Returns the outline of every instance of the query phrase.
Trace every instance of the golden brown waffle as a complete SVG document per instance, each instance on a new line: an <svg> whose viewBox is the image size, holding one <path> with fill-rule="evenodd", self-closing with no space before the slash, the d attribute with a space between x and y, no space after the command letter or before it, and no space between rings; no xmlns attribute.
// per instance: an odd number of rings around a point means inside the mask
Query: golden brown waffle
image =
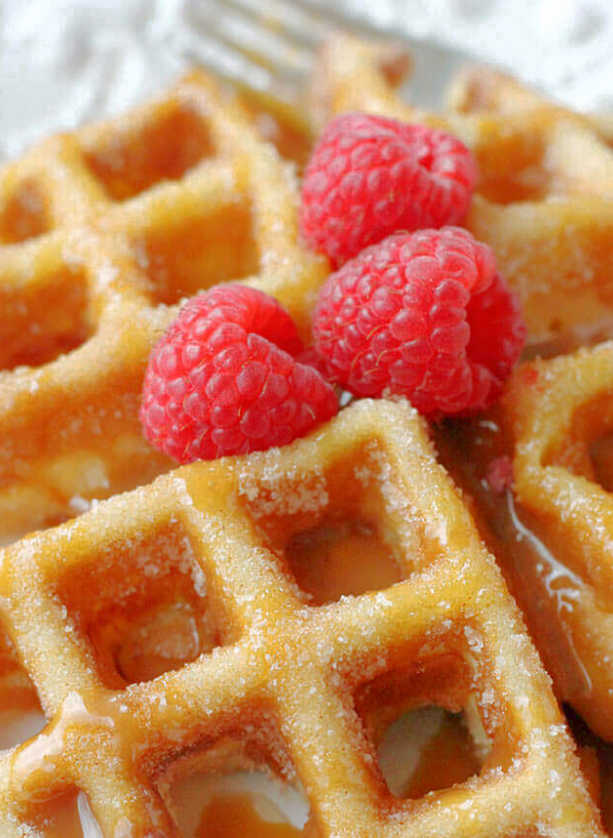
<svg viewBox="0 0 613 838"><path fill-rule="evenodd" d="M549 597L543 597L549 617L569 639L574 652L575 678L560 680L562 697L574 704L595 731L608 740L613 740L613 572L612 549L613 527L613 463L610 433L613 429L613 343L609 342L550 360L523 364L512 377L501 407L501 416L513 450L514 490L519 507L517 512L553 558L548 564L546 552L532 572L535 587L549 588Z"/></svg>
<svg viewBox="0 0 613 838"><path fill-rule="evenodd" d="M420 111L403 102L393 86L398 82L389 46L374 46L344 35L332 40L323 54L314 87L315 117L320 125L334 114L353 110L370 111L451 131L465 141L475 155L481 173L466 227L494 248L501 272L521 298L533 350L551 354L613 334L613 152L602 129L593 121L553 105L502 74L481 66L458 77L451 85L448 111L441 115Z"/></svg>
<svg viewBox="0 0 613 838"><path fill-rule="evenodd" d="M514 376L501 409L468 425L449 423L436 436L446 463L477 501L474 510L526 615L529 626L555 682L558 697L573 704L601 736L613 739L613 708L610 535L613 519L608 511L613 483L602 477L611 400L610 344L602 344L597 349L524 366ZM558 354L612 334L613 194L613 155L607 126L557 106L505 75L484 66L463 72L450 85L447 111L440 115L419 111L404 102L395 90L399 77L391 72L393 50L342 36L333 39L324 51L314 87L314 109L319 125L341 111L364 110L445 129L461 137L475 153L481 173L467 225L475 235L493 246L502 273L520 295L529 331L528 354ZM497 458L514 452L515 493L492 489L499 466L504 476L505 461Z"/></svg>
<svg viewBox="0 0 613 838"><path fill-rule="evenodd" d="M205 74L193 74L157 101L121 118L49 140L0 173L0 345L0 539L8 540L31 529L53 524L86 509L90 501L145 483L172 464L145 443L136 416L144 367L152 344L169 322L179 299L222 281L248 277L248 282L276 296L289 310L305 335L314 295L327 270L325 260L306 252L297 241L297 183L293 170L259 134L256 125L273 137L285 154L300 158L304 152L300 124L286 114L276 121L264 102L250 100L248 109L221 92Z"/></svg>
<svg viewBox="0 0 613 838"><path fill-rule="evenodd" d="M105 501L79 518L25 539L1 553L0 593L3 622L52 722L40 735L0 758L0 830L9 838L40 827L50 798L78 788L85 792L105 836L175 836L173 784L193 771L222 772L254 767L302 785L311 806L311 832L323 838L437 836L481 838L542 835L572 838L602 835L549 684L499 574L444 470L437 464L423 422L407 404L364 400L348 408L322 429L284 449L183 467L134 492ZM472 713L486 751L480 773L464 783L416 801L394 798L377 768L376 749L380 726L407 708L432 703ZM356 524L369 529L379 546L364 562L379 560L381 549L392 552L401 582L350 597L305 583L298 566L306 532L316 542L316 531ZM200 646L155 679L130 684L128 646L138 643L144 616L172 604L188 609L199 629Z"/></svg>

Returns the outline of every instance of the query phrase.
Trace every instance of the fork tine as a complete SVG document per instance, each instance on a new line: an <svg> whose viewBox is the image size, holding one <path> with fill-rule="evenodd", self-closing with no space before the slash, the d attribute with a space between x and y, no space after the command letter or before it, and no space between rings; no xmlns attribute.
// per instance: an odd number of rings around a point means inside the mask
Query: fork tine
<svg viewBox="0 0 613 838"><path fill-rule="evenodd" d="M219 31L252 59L270 68L281 65L299 74L303 75L310 70L313 60L313 48L298 44L293 38L291 31L286 28L281 31L277 19L254 15L235 0L219 0L221 6L231 12L221 17L218 23Z"/></svg>
<svg viewBox="0 0 613 838"><path fill-rule="evenodd" d="M263 11L260 0L207 0L207 2L190 4L187 13L195 24L197 35L182 31L177 52L190 60L203 64L240 87L272 94L288 102L295 101L313 67L316 50L334 29L349 29L371 39L384 36L369 26L307 0L267 0Z"/></svg>
<svg viewBox="0 0 613 838"><path fill-rule="evenodd" d="M197 39L189 39L183 38L177 49L178 53L190 63L206 67L225 80L235 82L248 79L251 86L258 90L269 90L273 82L272 74L264 67L248 59L240 50L216 33L199 33Z"/></svg>
<svg viewBox="0 0 613 838"><path fill-rule="evenodd" d="M261 27L265 27L275 32L283 35L286 40L291 40L292 44L307 50L311 54L330 32L331 20L315 14L306 6L299 3L288 3L288 0L267 0L265 11L263 11L259 0L217 0L224 6L228 7L239 8Z"/></svg>
<svg viewBox="0 0 613 838"><path fill-rule="evenodd" d="M398 37L399 33L389 30L385 31L381 25L374 22L365 22L363 18L347 9L340 11L328 4L311 0L273 0L273 4L277 6L278 14L285 15L291 8L295 14L299 14L303 25L311 27L311 32L317 32L319 43L327 37L332 30L341 30L371 40L382 40L389 41L393 36ZM405 38L408 42L413 39Z"/></svg>
<svg viewBox="0 0 613 838"><path fill-rule="evenodd" d="M288 5L287 0L267 0L264 13L257 0L208 0L208 2L190 5L188 13L195 24L196 35L184 30L176 36L178 53L189 60L202 64L239 86L272 93L287 101L294 100L305 79L311 72L317 47L330 32L329 22L306 8Z"/></svg>

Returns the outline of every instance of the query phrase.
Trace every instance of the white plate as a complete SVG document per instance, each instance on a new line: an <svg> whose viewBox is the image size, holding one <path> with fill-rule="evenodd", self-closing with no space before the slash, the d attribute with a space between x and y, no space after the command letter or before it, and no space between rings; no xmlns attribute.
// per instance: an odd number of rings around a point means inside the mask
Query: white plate
<svg viewBox="0 0 613 838"><path fill-rule="evenodd" d="M21 154L25 147L51 133L122 111L167 85L189 65L188 52L197 54L220 11L208 0L0 0L0 161ZM556 15L550 16L548 27L540 26L551 0L517 0L512 4L483 0L438 0L426 3L415 0L343 0L343 5L359 16L375 15L396 38L411 32L427 35L429 39L408 39L417 60L411 91L412 99L423 106L436 105L443 84L468 54L499 62L550 91L589 107L600 90L613 96L613 7L605 0L556 0ZM464 47L465 52L436 44L433 37ZM275 0L258 0L262 9Z"/></svg>

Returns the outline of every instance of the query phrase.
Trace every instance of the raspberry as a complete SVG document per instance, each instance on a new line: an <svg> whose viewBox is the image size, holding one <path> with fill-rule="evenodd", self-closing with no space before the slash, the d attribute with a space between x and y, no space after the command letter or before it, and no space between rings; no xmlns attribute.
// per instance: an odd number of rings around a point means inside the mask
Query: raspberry
<svg viewBox="0 0 613 838"><path fill-rule="evenodd" d="M420 125L403 123L386 117L358 113L349 113L336 118L327 127L314 151L305 173L302 190L301 228L304 238L314 249L325 252L336 268L366 247L397 231L410 231L460 222L467 211L476 177L476 165L470 152L459 139L449 134Z"/></svg>
<svg viewBox="0 0 613 838"><path fill-rule="evenodd" d="M513 482L513 463L511 459L508 455L502 455L491 460L488 465L486 471L486 480L492 492L496 494L500 494L512 488Z"/></svg>
<svg viewBox="0 0 613 838"><path fill-rule="evenodd" d="M321 289L314 317L315 348L323 357L328 376L356 395L377 396L386 391L407 396L422 413L432 416L472 412L488 406L498 395L521 350L526 333L517 301L496 271L493 253L488 246L477 241L464 229L449 227L438 230L425 230L410 234L396 234L370 247L330 276Z"/></svg>
<svg viewBox="0 0 613 838"><path fill-rule="evenodd" d="M230 454L245 453L287 443L337 413L338 405L333 388L313 367L298 362L293 356L302 351L302 344L292 319L272 297L246 286L227 284L197 295L186 304L173 324L152 351L145 377L140 416L146 439L179 462L214 458Z"/></svg>

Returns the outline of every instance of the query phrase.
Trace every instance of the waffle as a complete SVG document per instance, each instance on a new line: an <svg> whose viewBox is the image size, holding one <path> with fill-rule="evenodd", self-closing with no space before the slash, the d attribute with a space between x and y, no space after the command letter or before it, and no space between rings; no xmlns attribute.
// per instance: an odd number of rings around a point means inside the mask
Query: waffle
<svg viewBox="0 0 613 838"><path fill-rule="evenodd" d="M51 526L0 552L0 737L7 708L50 721L24 743L0 752L0 835L13 836L148 838L211 833L219 825L209 811L203 825L186 824L185 790L247 775L265 778L311 813L302 834L320 838L383 836L602 836L600 822L551 687L504 584L450 480L435 459L424 422L404 403L361 401L313 435L282 450L178 468L144 442L135 414L149 348L174 316L181 298L218 282L239 278L276 296L293 316L306 339L315 295L329 268L325 260L303 249L297 236L295 166L304 163L312 131L299 112L243 91L229 93L199 71L157 101L116 120L51 139L0 174L0 287L5 371L0 374L0 538ZM418 739L442 714L459 719L471 743L471 770L455 777L440 741L434 753L434 777L408 785L383 748L389 731L408 714ZM457 113L444 120L424 114L430 123L463 125L464 137L484 122L473 82L454 93ZM395 54L379 68L371 56L362 67L390 108L399 107L390 83L402 75L403 59ZM499 141L504 121L519 125L536 104L518 98L521 120L490 103ZM566 120L605 146L605 129L558 112L550 123ZM496 136L483 133L481 165L491 156L489 182L495 183ZM340 39L336 48L356 56L368 47ZM497 204L485 187L476 209ZM537 332L538 302L532 332L535 345L551 337ZM577 325L564 322L554 337L557 342ZM573 199L584 187L563 182Z"/></svg>
<svg viewBox="0 0 613 838"><path fill-rule="evenodd" d="M443 115L421 111L404 102L396 92L401 62L387 44L382 47L340 35L324 51L313 87L313 118L319 126L337 113L354 110L369 111L446 130L460 137L473 151L481 174L466 225L477 238L493 246L502 275L519 294L528 328L531 352L550 355L601 340L613 334L613 280L610 268L613 258L613 151L607 126L553 105L502 73L481 66L457 76L449 88L449 108Z"/></svg>
<svg viewBox="0 0 613 838"><path fill-rule="evenodd" d="M247 768L270 773L303 789L311 810L310 831L322 838L388 836L600 836L597 815L580 777L571 742L538 659L499 574L443 468L437 464L424 422L406 403L364 400L351 406L317 432L282 449L184 467L158 478L153 484L103 502L76 519L28 537L3 551L0 580L2 621L52 723L41 734L0 757L0 827L7 838L43 829L46 800L78 789L85 793L104 836L176 836L179 814L173 792L177 780L196 771L221 774ZM405 709L432 703L469 714L480 731L483 754L480 771L463 783L415 801L393 796L381 775L375 752L382 727ZM363 561L379 561L382 548L392 552L400 580L375 591L320 590L299 571L305 531L316 544L315 531L358 521L375 532L379 547ZM171 602L188 608L199 628L200 649L184 649L186 658L153 679L131 683L127 652L143 613Z"/></svg>
<svg viewBox="0 0 613 838"><path fill-rule="evenodd" d="M582 350L570 355L523 365L512 379L503 402L501 415L512 445L516 496L532 529L563 566L561 573L546 567L537 572L541 586L548 575L558 576L554 588L558 598L549 597L552 618L569 637L577 657L585 671L583 689L567 689L561 696L572 702L594 730L607 740L613 740L613 617L611 613L612 565L610 556L613 527L613 507L609 435L613 426L613 343L605 342L596 347Z"/></svg>
<svg viewBox="0 0 613 838"><path fill-rule="evenodd" d="M49 140L0 173L0 305L2 309L0 395L0 539L7 541L35 528L55 524L86 509L90 502L145 483L173 465L144 441L136 415L144 367L152 345L176 313L175 304L183 297L222 281L240 278L276 296L293 315L305 335L315 293L327 271L326 261L304 250L297 240L297 183L291 167L260 134L265 130L289 157L304 156L305 136L299 121L261 101L231 98L203 73L194 73L157 101L124 117Z"/></svg>
<svg viewBox="0 0 613 838"><path fill-rule="evenodd" d="M610 668L613 632L610 603L610 569L611 498L613 475L610 445L613 343L605 342L570 354L523 363L512 376L498 405L485 416L461 425L449 423L437 431L437 447L446 466L465 491L474 516L489 548L495 553L511 591L520 604L560 700L575 708L601 738L613 741L613 687ZM601 758L593 773L603 785L602 807L610 831L613 825L613 749L591 734L586 737L585 723L570 714L579 741L589 741L589 750Z"/></svg>
<svg viewBox="0 0 613 838"><path fill-rule="evenodd" d="M438 127L460 136L475 153L481 176L465 226L494 249L501 272L520 297L528 328L527 356L558 356L524 364L514 375L499 408L471 423L446 423L437 432L437 445L447 467L467 492L466 498L489 546L497 555L509 585L520 603L560 699L573 705L600 736L613 741L613 710L610 534L613 524L609 508L613 480L607 470L612 347L602 340L611 336L611 265L613 261L613 153L608 125L552 104L507 75L483 66L463 71L450 83L447 109L442 115L421 111L404 102L397 93L400 62L389 45L368 44L342 35L326 46L313 87L312 107L318 126L341 111L364 110ZM496 487L506 467L515 480L512 493L506 485Z"/></svg>

